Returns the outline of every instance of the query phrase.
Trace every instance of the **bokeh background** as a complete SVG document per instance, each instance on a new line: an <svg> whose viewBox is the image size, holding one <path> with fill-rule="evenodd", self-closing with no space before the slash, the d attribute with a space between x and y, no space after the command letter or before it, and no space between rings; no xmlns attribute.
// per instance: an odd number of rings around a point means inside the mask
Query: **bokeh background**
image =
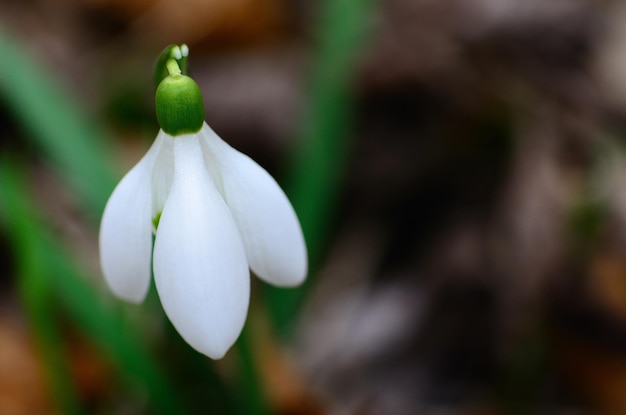
<svg viewBox="0 0 626 415"><path fill-rule="evenodd" d="M0 413L5 414L382 414L626 414L626 3L616 0L76 0L0 0ZM153 63L165 45L185 42L191 47L190 70L204 93L207 122L230 144L254 158L277 178L291 199L303 225L311 261L308 283L296 290L276 289L254 279L248 323L239 341L223 360L215 362L197 353L180 339L162 312L154 288L142 306L124 304L107 292L98 266L97 233L101 211L116 182L146 152L158 129L153 109Z"/></svg>

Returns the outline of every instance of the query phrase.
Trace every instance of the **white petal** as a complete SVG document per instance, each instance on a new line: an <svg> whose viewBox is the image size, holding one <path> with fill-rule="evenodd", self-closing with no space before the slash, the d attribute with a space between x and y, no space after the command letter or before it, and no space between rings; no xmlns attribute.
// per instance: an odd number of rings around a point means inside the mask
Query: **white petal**
<svg viewBox="0 0 626 415"><path fill-rule="evenodd" d="M243 327L247 313L250 291L250 280L248 267L242 242L231 214L211 179L205 166L197 134L178 136L174 138L174 177L171 189L164 207L157 232L154 251L154 273L156 285L164 310L181 336L195 349L214 359L221 358L236 340Z"/></svg>
<svg viewBox="0 0 626 415"><path fill-rule="evenodd" d="M213 132L206 123L202 130L204 152L208 163L215 163L219 167L212 171L226 202L229 206L243 239L248 261L253 272L262 279L270 283L281 286L294 286L303 282L307 273L307 255L305 243L300 225L292 206L284 193L275 180L266 171L250 158L231 147Z"/></svg>
<svg viewBox="0 0 626 415"><path fill-rule="evenodd" d="M164 137L163 143L156 158L152 178L152 193L153 197L152 214L152 219L158 216L162 211L173 180L174 165L173 146L173 137L160 130L158 135Z"/></svg>
<svg viewBox="0 0 626 415"><path fill-rule="evenodd" d="M154 165L163 141L163 136L159 135L145 156L127 173L114 190L106 205L101 222L99 239L101 264L104 277L114 294L121 298L131 302L142 302L150 285L151 267L152 235L152 200L151 179Z"/></svg>

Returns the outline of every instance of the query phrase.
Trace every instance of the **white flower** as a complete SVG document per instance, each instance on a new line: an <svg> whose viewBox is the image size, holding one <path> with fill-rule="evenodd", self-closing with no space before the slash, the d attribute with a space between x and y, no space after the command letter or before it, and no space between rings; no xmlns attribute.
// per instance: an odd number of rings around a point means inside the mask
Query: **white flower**
<svg viewBox="0 0 626 415"><path fill-rule="evenodd" d="M307 272L306 248L300 226L292 206L274 179L252 159L232 148L203 123L198 132L173 136L161 130L149 151L116 187L105 208L100 229L100 251L103 274L112 291L120 298L137 303L144 299L149 287L152 268L158 293L165 312L181 336L195 349L214 359L220 359L236 340L244 325L250 296L249 268L264 281L280 286L295 286L303 281ZM153 251L151 240L155 234Z"/></svg>

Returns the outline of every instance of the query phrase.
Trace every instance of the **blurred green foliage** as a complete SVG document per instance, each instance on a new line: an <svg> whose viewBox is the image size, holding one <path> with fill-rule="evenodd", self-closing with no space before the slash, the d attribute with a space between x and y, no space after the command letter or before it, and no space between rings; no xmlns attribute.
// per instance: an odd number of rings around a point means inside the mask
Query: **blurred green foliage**
<svg viewBox="0 0 626 415"><path fill-rule="evenodd" d="M164 413L175 413L183 406L177 400L175 390L144 345L135 338L135 329L120 314L120 309L112 309L105 302L103 297L79 275L69 253L64 251L34 211L34 205L27 195L28 187L22 177L24 173L12 162L5 159L0 164L0 219L13 244L18 261L18 278L22 298L29 313L32 326L44 355L55 394L64 413L76 413L78 407L76 398L71 390L61 344L59 310L53 306L54 301L73 318L74 322L80 330L91 337L104 353L109 355L116 364L121 374L129 380L145 387L155 410Z"/></svg>
<svg viewBox="0 0 626 415"><path fill-rule="evenodd" d="M0 95L28 138L33 140L50 160L70 187L91 212L100 215L116 181L111 165L111 157L106 151L104 140L105 133L92 124L66 91L60 87L50 74L41 70L40 66L21 51L16 43L0 33L0 52L5 62L11 62L0 67Z"/></svg>
<svg viewBox="0 0 626 415"><path fill-rule="evenodd" d="M121 379L134 391L141 390L148 395L149 413L186 413L187 402L148 346L136 336L139 331L120 307L111 305L111 301L85 278L75 260L42 217L40 209L30 194L27 165L6 153L0 161L0 224L10 243L16 258L17 287L45 366L51 390L60 413L80 413L84 410L70 374L67 349L62 328L65 318L69 318L75 328L89 337L114 364ZM363 36L370 5L368 0L325 1L323 5L320 45L311 75L313 79L308 110L304 117L302 147L294 159L288 190L302 224L310 253L312 271L323 254L333 205L350 141L351 75ZM49 162L96 223L116 182L105 138L108 134L91 121L71 96L57 81L53 72L42 70L15 41L0 32L0 51L5 63L0 66L0 98L25 135ZM181 367L206 368L206 375L190 376L190 381L212 381L214 390L225 390L222 399L231 403L216 406L242 414L270 413L258 375L258 365L254 360L252 337L247 328L237 344L240 379L236 384L240 390L227 392L225 385L208 366L181 363ZM272 323L279 333L286 335L297 315L296 311L313 279L311 274L306 285L296 290L284 290L267 287L263 303L267 306ZM197 410L203 403L194 402L191 406Z"/></svg>
<svg viewBox="0 0 626 415"><path fill-rule="evenodd" d="M302 144L295 156L291 173L287 178L287 192L299 217L307 243L309 254L311 275L301 287L287 291L266 285L267 306L277 329L281 335L287 336L299 307L313 280L317 264L323 254L329 226L332 221L332 208L337 197L344 166L346 162L351 140L351 125L353 102L353 72L366 34L367 24L374 3L369 0L324 1L319 26L327 29L320 34L320 43L312 72L312 79L309 94L310 100L302 125Z"/></svg>

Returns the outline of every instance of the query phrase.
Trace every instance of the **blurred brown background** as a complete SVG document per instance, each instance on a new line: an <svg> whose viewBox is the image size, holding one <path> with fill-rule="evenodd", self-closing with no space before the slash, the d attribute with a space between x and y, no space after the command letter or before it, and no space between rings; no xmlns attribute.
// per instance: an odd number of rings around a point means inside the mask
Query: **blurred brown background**
<svg viewBox="0 0 626 415"><path fill-rule="evenodd" d="M615 0L378 0L367 23L368 32L351 83L355 105L349 155L332 219L331 233L289 357L288 370L268 358L264 372L281 413L375 414L626 414L626 36L626 3ZM155 131L151 85L152 61L166 44L186 42L191 47L191 71L203 90L208 121L230 144L250 155L280 179L291 150L298 143L318 37L325 29L320 23L318 2L306 0L55 0L1 1L0 24L61 79L93 116L107 125L118 149L120 176L142 155ZM0 314L0 413L49 413L49 399L8 281ZM73 202L46 173L45 165L33 167L41 174L42 198L50 204L49 213L98 276L95 232L83 229L72 211ZM89 347L78 343L74 364L84 392L97 397L108 376L106 367ZM0 124L5 131L16 127L0 113Z"/></svg>

